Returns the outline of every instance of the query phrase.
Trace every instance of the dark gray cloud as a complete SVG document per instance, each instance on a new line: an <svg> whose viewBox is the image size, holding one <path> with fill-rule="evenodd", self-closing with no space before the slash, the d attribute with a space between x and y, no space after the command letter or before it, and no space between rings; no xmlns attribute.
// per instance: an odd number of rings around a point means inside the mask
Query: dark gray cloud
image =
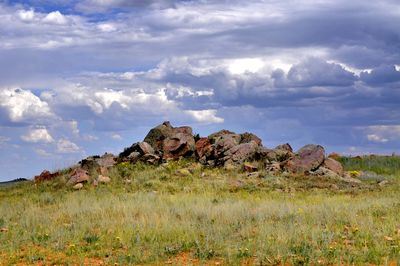
<svg viewBox="0 0 400 266"><path fill-rule="evenodd" d="M400 82L400 71L397 71L395 66L393 65L382 65L378 67L373 69L370 73L368 72L362 72L360 76L361 80L368 84L373 85L381 85L389 83Z"/></svg>

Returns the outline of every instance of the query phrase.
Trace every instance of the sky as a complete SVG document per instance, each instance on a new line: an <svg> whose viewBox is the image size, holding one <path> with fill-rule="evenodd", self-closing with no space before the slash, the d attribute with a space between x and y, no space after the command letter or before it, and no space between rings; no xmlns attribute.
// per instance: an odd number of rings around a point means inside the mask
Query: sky
<svg viewBox="0 0 400 266"><path fill-rule="evenodd" d="M361 0L313 0L248 0L244 1L230 0L158 0L141 1L127 0L28 0L22 1L0 0L0 181L23 177L30 178L45 169L54 170L68 166L87 156L109 152L117 154L132 143L142 140L151 128L167 120L175 126L191 125L195 133L205 136L223 128L238 132L253 132L262 138L264 146L271 147L288 142L296 149L308 143L322 144L328 152L338 152L344 154L385 154L400 153L400 7L398 0L369 1Z"/></svg>

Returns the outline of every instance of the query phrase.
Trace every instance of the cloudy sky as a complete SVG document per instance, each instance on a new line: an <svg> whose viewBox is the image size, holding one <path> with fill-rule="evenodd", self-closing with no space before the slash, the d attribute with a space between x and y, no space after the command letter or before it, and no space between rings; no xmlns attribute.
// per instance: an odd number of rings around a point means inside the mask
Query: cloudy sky
<svg viewBox="0 0 400 266"><path fill-rule="evenodd" d="M249 0L245 1L205 0L194 1L162 0L137 1L131 0L0 0L0 181L21 177L31 177L45 169L53 170L67 166L88 155L110 152L117 153L130 144L143 138L149 129L165 120L170 120L173 125L191 125L196 133L206 135L223 128L239 132L250 131L260 136L268 148L288 141L296 149L307 143L323 144L329 152L335 151L348 154L400 152L400 6L397 0L370 1L358 0L313 1L303 0Z"/></svg>

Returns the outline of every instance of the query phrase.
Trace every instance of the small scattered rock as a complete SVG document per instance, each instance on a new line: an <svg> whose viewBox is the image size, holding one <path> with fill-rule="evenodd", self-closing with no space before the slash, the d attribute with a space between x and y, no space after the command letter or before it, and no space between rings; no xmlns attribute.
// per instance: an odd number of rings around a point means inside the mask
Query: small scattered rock
<svg viewBox="0 0 400 266"><path fill-rule="evenodd" d="M389 181L387 180L382 180L384 181L381 181L377 184L381 187L383 187L389 184Z"/></svg>
<svg viewBox="0 0 400 266"><path fill-rule="evenodd" d="M277 163L271 163L266 166L266 172L268 172L270 174L277 174L281 172L281 168L280 163L276 162Z"/></svg>
<svg viewBox="0 0 400 266"><path fill-rule="evenodd" d="M8 228L2 227L4 228L0 228L0 232L8 232Z"/></svg>
<svg viewBox="0 0 400 266"><path fill-rule="evenodd" d="M102 175L99 175L97 179L98 183L103 183L105 184L110 182L111 181L110 177Z"/></svg>
<svg viewBox="0 0 400 266"><path fill-rule="evenodd" d="M261 178L262 176L263 175L259 172L251 172L247 174L247 177L252 178Z"/></svg>
<svg viewBox="0 0 400 266"><path fill-rule="evenodd" d="M252 173L250 172L254 172L258 171L258 167L256 165L246 162L245 162L243 166L244 170L244 171L248 172Z"/></svg>
<svg viewBox="0 0 400 266"><path fill-rule="evenodd" d="M73 189L78 190L82 189L83 188L83 184L82 183L78 183L74 185L73 188Z"/></svg>

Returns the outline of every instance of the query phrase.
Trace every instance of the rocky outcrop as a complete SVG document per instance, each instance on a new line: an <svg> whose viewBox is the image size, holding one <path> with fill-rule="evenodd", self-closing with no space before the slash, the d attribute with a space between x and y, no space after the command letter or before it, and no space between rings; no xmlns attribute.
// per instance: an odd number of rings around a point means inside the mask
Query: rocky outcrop
<svg viewBox="0 0 400 266"><path fill-rule="evenodd" d="M48 170L44 170L40 175L34 177L34 182L36 183L46 181L52 180L61 175L61 173L57 171L58 172L52 173Z"/></svg>
<svg viewBox="0 0 400 266"><path fill-rule="evenodd" d="M187 126L173 127L169 122L165 122L150 130L142 142L135 143L120 153L118 157L107 153L102 156L91 156L79 162L79 166L73 169L67 180L69 185L83 184L92 181L94 185L111 182L109 171L115 164L123 162L134 164L140 162L157 165L170 160L177 160L181 158L195 158L199 164L210 166L222 166L228 169L241 169L247 172L256 172L263 171L269 174L288 174L310 176L322 176L335 179L346 177L341 163L333 158L326 158L324 149L321 145L309 144L304 146L295 153L289 143L279 145L272 149L264 147L260 138L254 134L248 132L240 134L226 130L221 130L206 137L193 136L193 129ZM35 177L35 181L50 180L59 174L57 173L52 174L45 170L41 175ZM96 178L89 176L93 174Z"/></svg>

